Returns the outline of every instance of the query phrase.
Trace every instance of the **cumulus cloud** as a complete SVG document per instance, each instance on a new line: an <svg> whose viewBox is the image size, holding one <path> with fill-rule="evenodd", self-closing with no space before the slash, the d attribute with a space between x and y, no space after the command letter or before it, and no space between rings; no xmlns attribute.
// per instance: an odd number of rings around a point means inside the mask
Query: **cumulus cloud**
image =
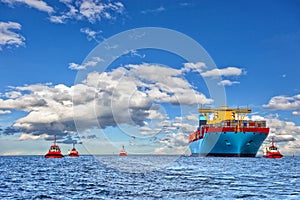
<svg viewBox="0 0 300 200"><path fill-rule="evenodd" d="M300 115L300 111L293 111L292 114L295 115Z"/></svg>
<svg viewBox="0 0 300 200"><path fill-rule="evenodd" d="M69 63L69 69L74 70L83 70L89 67L97 66L96 65L100 62L104 60L98 57L93 57L92 60L89 61L81 65L74 63Z"/></svg>
<svg viewBox="0 0 300 200"><path fill-rule="evenodd" d="M235 84L239 84L240 82L237 81L223 80L219 82L218 85L226 86L230 86Z"/></svg>
<svg viewBox="0 0 300 200"><path fill-rule="evenodd" d="M253 115L249 118L244 118L247 120L251 119L252 120L266 120L267 125L270 129L270 136L272 136L276 135L276 137L280 135L283 136L284 134L286 139L288 135L289 136L288 138L294 138L298 136L300 136L300 126L297 126L294 122L281 120L278 115L273 116L273 115L268 116L264 117L259 115ZM293 141L295 139L291 140Z"/></svg>
<svg viewBox="0 0 300 200"><path fill-rule="evenodd" d="M141 134L145 137L138 137L140 138L148 137L148 141L147 145L153 147L153 153L158 154L184 154L188 149L188 135L194 131L197 127L198 123L198 114L191 114L186 116L181 117L176 117L173 119L166 118L163 120L156 121L151 124L147 124L139 129ZM139 141L137 137L133 137L130 141L130 146L140 146L144 145L144 141Z"/></svg>
<svg viewBox="0 0 300 200"><path fill-rule="evenodd" d="M4 96L7 98L14 99L21 96L22 95L21 92L15 91L9 91L11 92L6 92Z"/></svg>
<svg viewBox="0 0 300 200"><path fill-rule="evenodd" d="M270 129L270 131L268 137L265 141L263 147L265 147L269 146L272 139L273 137L276 144L280 149L283 154L290 154L291 150L291 148L293 148L298 145L298 144L300 140L300 126L296 125L294 122L290 121L281 120L278 115L272 116L268 116L264 117L257 115L253 115L252 117L251 115L251 120L266 120L267 125Z"/></svg>
<svg viewBox="0 0 300 200"><path fill-rule="evenodd" d="M200 73L207 68L206 64L202 62L199 62L195 63L184 63L184 67L182 69L183 72L190 72L188 71L196 72Z"/></svg>
<svg viewBox="0 0 300 200"><path fill-rule="evenodd" d="M73 2L71 1L61 1L67 7L68 11L63 11L62 13L61 11L59 15L54 15L50 16L50 21L56 23L64 23L68 20L74 19L79 20L87 20L91 23L94 23L98 21L101 21L101 19L114 19L113 15L120 14L122 13L124 9L124 5L120 2L113 2L103 3L102 1L96 0L77 0Z"/></svg>
<svg viewBox="0 0 300 200"><path fill-rule="evenodd" d="M273 97L269 100L268 104L263 105L263 108L267 109L278 110L294 110L293 114L296 115L299 113L300 107L300 94L292 96L291 97L282 95Z"/></svg>
<svg viewBox="0 0 300 200"><path fill-rule="evenodd" d="M183 105L189 105L196 104L200 102L207 104L212 103L212 100L208 99L202 94L194 90L190 83L185 80L182 76L183 75L181 70L161 66L157 65L142 64L140 65L127 65L130 69L130 75L135 77L139 77L139 81L138 84L143 88L145 93L155 101L158 102L165 102L176 105L182 104Z"/></svg>
<svg viewBox="0 0 300 200"><path fill-rule="evenodd" d="M109 20L114 20L117 16L122 14L124 10L124 5L120 2L104 2L100 0L73 0L75 1L64 0L58 1L62 4L56 7L52 7L42 0L0 0L2 2L12 7L19 5L25 5L43 12L47 12L49 16L49 20L54 23L65 23L71 20L80 20L78 21L86 20L91 23L95 23L100 21L104 19ZM21 35L14 35L14 37L17 42L15 42L12 44L20 46L24 39ZM84 30L84 33L88 34L88 38L96 39L95 34L90 30ZM2 32L0 27L0 33ZM0 34L1 38L3 38Z"/></svg>
<svg viewBox="0 0 300 200"><path fill-rule="evenodd" d="M228 68L219 69L215 69L203 72L200 74L204 77L212 77L229 76L238 76L242 74L243 72L243 70L239 68L235 67L226 67Z"/></svg>
<svg viewBox="0 0 300 200"><path fill-rule="evenodd" d="M290 154L291 151L296 152L294 151L298 151L298 153L300 153L298 149L292 150L291 148L298 145L300 140L300 126L297 126L294 122L288 121L284 121L277 118L269 118L268 120L267 118L267 123L270 128L270 130L269 139L265 142L269 142L273 136L277 146L279 146L280 150L283 154Z"/></svg>
<svg viewBox="0 0 300 200"><path fill-rule="evenodd" d="M12 112L9 110L0 110L0 115L3 114L10 114Z"/></svg>
<svg viewBox="0 0 300 200"><path fill-rule="evenodd" d="M25 38L20 34L13 31L14 30L21 30L21 26L19 23L13 22L0 22L0 46L0 50L3 48L1 48L2 46L6 46L10 47L13 46L17 47L25 45L24 40L25 42Z"/></svg>
<svg viewBox="0 0 300 200"><path fill-rule="evenodd" d="M44 134L51 134L49 135L58 134L66 135L70 133L75 130L75 126L73 121L72 112L72 100L71 89L66 86L62 85L51 86L47 85L42 85L31 85L12 88L16 91L21 93L22 95L16 98L0 99L0 108L2 109L23 111L27 113L27 115L16 120L12 126L6 128L3 132L4 134L25 133L30 134L34 136L38 136Z"/></svg>
<svg viewBox="0 0 300 200"><path fill-rule="evenodd" d="M39 10L42 11L50 13L54 11L55 10L44 1L42 0L1 0L1 1L10 5L11 6L13 6L17 4L26 4L28 6Z"/></svg>
<svg viewBox="0 0 300 200"><path fill-rule="evenodd" d="M45 134L39 135L37 135L25 134L24 133L20 135L18 139L19 140L21 141L26 140L36 140L45 139L49 137L49 136Z"/></svg>
<svg viewBox="0 0 300 200"><path fill-rule="evenodd" d="M300 126L296 126L296 125L294 122L286 121L281 120L277 118L267 118L267 123L270 128L270 133L278 135L287 135L294 136L300 134Z"/></svg>
<svg viewBox="0 0 300 200"><path fill-rule="evenodd" d="M166 147L171 148L176 148L182 146L187 146L188 142L187 142L188 140L186 135L182 133L177 134L175 133L171 133L167 134L165 138L161 139L159 142L165 145Z"/></svg>
<svg viewBox="0 0 300 200"><path fill-rule="evenodd" d="M169 68L165 66L145 64L138 65L129 65L117 68L109 72L93 72L89 74L83 82L74 85L70 87L62 84L55 85L47 84L43 85L39 84L14 87L10 87L11 91L6 94L4 98L0 98L0 110L12 111L17 110L25 112L25 116L18 118L13 124L2 131L2 134L9 134L20 133L27 134L27 136L23 135L20 139L35 139L42 135L56 135L64 141L70 141L67 136L76 134L76 128L85 131L94 128L100 128L115 127L121 124L126 124L143 128L145 135L147 130L147 121L152 120L167 120L167 114L160 111L160 104L172 104L176 106L183 105L190 106L200 104L209 104L213 102L202 94L194 90L187 80L182 77L183 72L181 70ZM191 132L194 127L184 123L172 122L168 125L157 125L158 128L162 127L166 130L180 130L185 133ZM74 117L76 121L75 126Z"/></svg>
<svg viewBox="0 0 300 200"><path fill-rule="evenodd" d="M228 67L223 69L219 69L207 70L207 66L203 62L200 62L196 63L185 63L183 69L182 67L182 72L196 72L200 74L201 76L206 77L216 78L219 77L235 76L239 76L246 72L242 70L242 69L234 67ZM231 86L235 84L239 84L241 82L235 81L227 80L223 80L219 82L218 85L225 86Z"/></svg>

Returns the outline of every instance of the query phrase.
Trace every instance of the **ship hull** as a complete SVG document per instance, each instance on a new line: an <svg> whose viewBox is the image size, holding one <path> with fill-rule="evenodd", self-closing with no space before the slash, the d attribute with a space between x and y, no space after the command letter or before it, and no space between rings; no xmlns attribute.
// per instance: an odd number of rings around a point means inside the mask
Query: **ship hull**
<svg viewBox="0 0 300 200"><path fill-rule="evenodd" d="M70 153L69 156L72 157L79 157L79 154L77 153Z"/></svg>
<svg viewBox="0 0 300 200"><path fill-rule="evenodd" d="M46 154L45 157L46 158L63 158L64 156L60 153L56 153L50 152Z"/></svg>
<svg viewBox="0 0 300 200"><path fill-rule="evenodd" d="M195 141L191 142L189 146L191 151L191 156L205 156L240 157L255 157L261 145L266 138L268 134L264 133L256 132L236 132L214 132L206 133L203 138Z"/></svg>
<svg viewBox="0 0 300 200"><path fill-rule="evenodd" d="M281 158L284 156L280 154L273 155L275 154L271 155L265 155L262 157L269 158Z"/></svg>

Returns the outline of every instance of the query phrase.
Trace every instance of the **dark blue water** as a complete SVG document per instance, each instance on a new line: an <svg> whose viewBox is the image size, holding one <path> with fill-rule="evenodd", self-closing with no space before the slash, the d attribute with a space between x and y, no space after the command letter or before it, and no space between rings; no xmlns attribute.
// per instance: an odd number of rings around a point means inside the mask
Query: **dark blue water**
<svg viewBox="0 0 300 200"><path fill-rule="evenodd" d="M250 158L233 158L199 157L150 156L130 156L126 157L112 156L100 156L96 158L92 156L82 156L78 158L46 159L41 156L9 156L0 158L0 199L300 199L300 157L287 157L280 159ZM166 167L162 168L156 163L165 163L170 162ZM153 168L153 162L157 168Z"/></svg>

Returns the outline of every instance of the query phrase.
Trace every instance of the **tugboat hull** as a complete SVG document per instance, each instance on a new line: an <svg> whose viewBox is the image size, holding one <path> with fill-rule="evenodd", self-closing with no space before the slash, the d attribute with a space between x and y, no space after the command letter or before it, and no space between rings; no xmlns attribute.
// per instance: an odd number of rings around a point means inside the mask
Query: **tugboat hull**
<svg viewBox="0 0 300 200"><path fill-rule="evenodd" d="M50 154L48 155L49 154L45 155L45 158L62 158L65 156L61 155L52 155Z"/></svg>

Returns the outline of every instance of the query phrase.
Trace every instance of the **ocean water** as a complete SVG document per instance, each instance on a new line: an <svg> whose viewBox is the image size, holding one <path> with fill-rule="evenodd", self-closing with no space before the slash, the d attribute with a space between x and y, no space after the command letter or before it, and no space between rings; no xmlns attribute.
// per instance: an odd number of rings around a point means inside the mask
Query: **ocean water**
<svg viewBox="0 0 300 200"><path fill-rule="evenodd" d="M2 156L0 160L0 199L300 199L300 157L285 157L281 159L251 158L192 157L160 156L129 156L125 157L113 156L83 156L76 158L67 157L60 159L46 159L42 156Z"/></svg>

